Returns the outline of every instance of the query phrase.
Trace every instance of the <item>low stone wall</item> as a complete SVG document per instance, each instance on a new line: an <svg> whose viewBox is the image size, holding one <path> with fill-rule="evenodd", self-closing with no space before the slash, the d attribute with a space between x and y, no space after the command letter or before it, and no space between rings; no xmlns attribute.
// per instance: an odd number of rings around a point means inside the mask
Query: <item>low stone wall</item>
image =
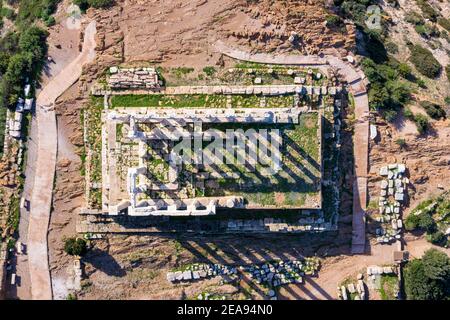
<svg viewBox="0 0 450 320"><path fill-rule="evenodd" d="M159 87L144 89L135 89L131 88L123 90L112 90L94 86L91 90L91 93L96 96L113 95L132 95L155 94L175 95L188 94L204 94L245 95L249 95L253 94L258 95L273 95L296 94L294 93L312 95L335 95L341 91L341 87L331 86L288 85L262 85L240 86L219 85L217 86L182 86L159 88Z"/></svg>
<svg viewBox="0 0 450 320"><path fill-rule="evenodd" d="M4 246L0 249L0 299L4 299L5 298L6 284L6 277L7 273L6 269L6 265L8 254L6 245L2 245Z"/></svg>

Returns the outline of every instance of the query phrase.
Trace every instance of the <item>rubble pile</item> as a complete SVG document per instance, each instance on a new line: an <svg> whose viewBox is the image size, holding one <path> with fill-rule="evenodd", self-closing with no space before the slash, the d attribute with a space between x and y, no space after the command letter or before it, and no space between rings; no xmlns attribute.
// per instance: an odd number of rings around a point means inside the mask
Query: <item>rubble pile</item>
<svg viewBox="0 0 450 320"><path fill-rule="evenodd" d="M190 281L216 276L233 275L237 273L237 268L235 267L227 266L219 264L192 264L182 270L173 272L168 272L166 277L169 282Z"/></svg>
<svg viewBox="0 0 450 320"><path fill-rule="evenodd" d="M129 68L125 69L125 68L112 67L109 69L110 75L108 82L109 86L113 89L137 89L141 88L152 89L159 88L160 84L156 70L154 68L148 67Z"/></svg>
<svg viewBox="0 0 450 320"><path fill-rule="evenodd" d="M167 273L167 279L169 282L192 281L215 276L232 276L237 275L237 270L248 273L249 275L256 283L266 285L270 287L275 287L286 284L295 283L303 283L303 278L307 275L314 276L320 268L320 260L316 257L307 257L302 260L282 261L271 262L258 265L249 265L236 267L217 264L192 264L182 270Z"/></svg>
<svg viewBox="0 0 450 320"><path fill-rule="evenodd" d="M337 288L338 292L338 297L343 300L365 300L367 297L366 289L362 274L358 274L357 278L357 282L356 285L352 282L346 285L342 285Z"/></svg>
<svg viewBox="0 0 450 320"><path fill-rule="evenodd" d="M380 175L387 178L381 181L380 188L381 188L379 200L379 212L380 216L375 219L383 225L376 230L377 240L378 243L388 243L400 239L402 235L400 235L403 225L400 214L401 204L405 199L405 192L409 179L405 175L406 168L404 164L390 164L387 166L383 166L380 170Z"/></svg>
<svg viewBox="0 0 450 320"><path fill-rule="evenodd" d="M281 261L272 263L268 263L258 266L247 266L242 268L243 271L249 272L251 278L252 278L259 284L267 285L270 287L275 287L286 284L295 283L303 283L303 277L306 275L314 275L318 270L320 266L320 262L317 258L311 257L313 258L306 258L302 261L298 260L288 261Z"/></svg>

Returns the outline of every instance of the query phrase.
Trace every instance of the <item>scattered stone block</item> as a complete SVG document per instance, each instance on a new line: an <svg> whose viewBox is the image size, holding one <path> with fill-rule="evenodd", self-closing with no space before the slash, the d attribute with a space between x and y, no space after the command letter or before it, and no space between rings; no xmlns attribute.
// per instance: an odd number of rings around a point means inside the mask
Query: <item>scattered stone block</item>
<svg viewBox="0 0 450 320"><path fill-rule="evenodd" d="M396 193L394 197L395 199L395 200L399 201L403 201L404 199L404 194L400 193Z"/></svg>
<svg viewBox="0 0 450 320"><path fill-rule="evenodd" d="M347 288L350 293L352 294L356 292L356 289L353 283L349 283L351 284L348 284Z"/></svg>

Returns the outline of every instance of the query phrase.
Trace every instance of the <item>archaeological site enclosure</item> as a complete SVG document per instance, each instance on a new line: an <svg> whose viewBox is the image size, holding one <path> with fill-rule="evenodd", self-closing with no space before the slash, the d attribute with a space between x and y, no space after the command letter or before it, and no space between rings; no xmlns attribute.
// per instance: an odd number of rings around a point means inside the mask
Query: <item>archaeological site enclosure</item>
<svg viewBox="0 0 450 320"><path fill-rule="evenodd" d="M80 212L79 231L92 232L132 230L136 231L297 232L308 230L327 230L335 228L337 210L333 210L333 182L330 174L333 170L330 160L337 149L324 148L324 139L338 139L334 133L336 100L342 92L338 84L324 69L234 62L233 68L204 67L202 74L191 80L193 69L185 68L164 69L146 65L116 66L109 69L104 79L100 79L92 91L90 107L83 114L85 144L84 165L87 204ZM191 85L174 85L170 82L184 82Z"/></svg>

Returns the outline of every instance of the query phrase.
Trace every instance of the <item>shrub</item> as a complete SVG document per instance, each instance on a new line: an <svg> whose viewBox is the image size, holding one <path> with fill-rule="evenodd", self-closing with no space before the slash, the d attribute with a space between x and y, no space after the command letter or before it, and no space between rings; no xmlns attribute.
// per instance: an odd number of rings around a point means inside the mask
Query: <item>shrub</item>
<svg viewBox="0 0 450 320"><path fill-rule="evenodd" d="M419 215L418 227L430 233L434 232L436 228L436 224L434 220L431 215L426 213L423 213Z"/></svg>
<svg viewBox="0 0 450 320"><path fill-rule="evenodd" d="M423 265L427 272L429 278L437 280L448 281L450 276L450 260L448 256L442 252L436 249L428 249L424 254L422 258Z"/></svg>
<svg viewBox="0 0 450 320"><path fill-rule="evenodd" d="M423 134L428 131L429 125L427 117L421 114L416 114L418 115L414 115L414 121L420 134Z"/></svg>
<svg viewBox="0 0 450 320"><path fill-rule="evenodd" d="M411 50L411 55L410 60L421 74L430 78L434 78L438 76L441 71L442 67L438 61L434 57L431 51L418 45L414 45L410 48Z"/></svg>
<svg viewBox="0 0 450 320"><path fill-rule="evenodd" d="M44 21L55 12L58 4L61 0L21 0L18 13L18 23L25 29L37 19L43 19Z"/></svg>
<svg viewBox="0 0 450 320"><path fill-rule="evenodd" d="M414 115L410 109L409 108L405 108L403 113L404 117L412 121L414 121Z"/></svg>
<svg viewBox="0 0 450 320"><path fill-rule="evenodd" d="M446 254L434 249L431 249L426 251L422 259L415 259L407 263L404 270L404 278L405 292L408 300L435 300L448 299L449 295L448 285L450 280L448 269L449 271L450 262Z"/></svg>
<svg viewBox="0 0 450 320"><path fill-rule="evenodd" d="M446 114L445 110L441 108L442 107L434 103L427 101L421 101L420 104L421 107L425 109L426 112L431 118L436 119L445 118Z"/></svg>
<svg viewBox="0 0 450 320"><path fill-rule="evenodd" d="M433 244L440 246L444 246L447 242L447 237L444 233L440 231L436 231L436 232L431 233L426 236L427 241L431 242Z"/></svg>
<svg viewBox="0 0 450 320"><path fill-rule="evenodd" d="M53 16L49 16L45 21L45 25L48 27L50 27L54 25L55 25L56 21L54 17Z"/></svg>
<svg viewBox="0 0 450 320"><path fill-rule="evenodd" d="M412 70L410 66L408 64L404 63L400 63L398 66L398 71L401 76L406 79L410 77L412 72Z"/></svg>
<svg viewBox="0 0 450 320"><path fill-rule="evenodd" d="M414 230L418 227L420 219L419 215L411 214L409 214L405 221L405 229L409 231L413 231Z"/></svg>
<svg viewBox="0 0 450 320"><path fill-rule="evenodd" d="M398 45L396 43L392 42L387 42L385 45L386 50L390 53L394 54L398 53Z"/></svg>
<svg viewBox="0 0 450 320"><path fill-rule="evenodd" d="M450 104L450 96L446 96L444 100L446 104Z"/></svg>
<svg viewBox="0 0 450 320"><path fill-rule="evenodd" d="M362 26L366 17L367 6L374 3L376 1L370 0L335 0L335 5L340 6L341 12L345 18L351 19Z"/></svg>
<svg viewBox="0 0 450 320"><path fill-rule="evenodd" d="M419 78L419 79L416 80L417 85L421 88L427 88L426 83L424 80Z"/></svg>
<svg viewBox="0 0 450 320"><path fill-rule="evenodd" d="M417 5L419 6L422 12L423 16L427 19L432 20L430 21L436 22L439 15L427 1L428 0L416 0Z"/></svg>
<svg viewBox="0 0 450 320"><path fill-rule="evenodd" d="M6 7L2 7L4 8L1 8L1 16L6 18L12 21L16 18L16 16L14 10L11 9Z"/></svg>
<svg viewBox="0 0 450 320"><path fill-rule="evenodd" d="M33 63L39 63L44 59L47 52L47 47L46 42L47 32L35 26L31 26L33 27L28 28L20 35L19 42L19 48L24 52L31 53L33 59Z"/></svg>
<svg viewBox="0 0 450 320"><path fill-rule="evenodd" d="M395 120L397 116L397 112L394 110L383 110L382 112L382 116L386 121L391 122L395 121Z"/></svg>
<svg viewBox="0 0 450 320"><path fill-rule="evenodd" d="M445 29L450 32L450 19L445 19L447 18L440 17L438 20L439 25L440 25Z"/></svg>
<svg viewBox="0 0 450 320"><path fill-rule="evenodd" d="M418 13L414 11L411 11L405 14L405 20L409 23L416 25L421 25L425 24L425 21L422 16Z"/></svg>
<svg viewBox="0 0 450 320"><path fill-rule="evenodd" d="M89 5L88 0L73 0L73 3L77 5L83 13L84 12L89 8Z"/></svg>
<svg viewBox="0 0 450 320"><path fill-rule="evenodd" d="M75 256L82 256L86 253L87 249L86 242L84 239L80 238L76 238L72 237L73 238L69 238L65 239L64 244L64 250L67 254Z"/></svg>
<svg viewBox="0 0 450 320"><path fill-rule="evenodd" d="M446 66L445 69L446 75L448 80L450 81L450 64Z"/></svg>
<svg viewBox="0 0 450 320"><path fill-rule="evenodd" d="M439 31L435 26L427 24L422 24L420 25L416 25L415 28L416 32L423 37L427 39L433 37L438 37L440 36L440 32Z"/></svg>
<svg viewBox="0 0 450 320"><path fill-rule="evenodd" d="M203 68L203 72L209 77L213 76L216 72L216 69L212 66L207 66Z"/></svg>
<svg viewBox="0 0 450 320"><path fill-rule="evenodd" d="M384 46L381 36L378 32L370 30L369 30L364 33L364 34L366 45L366 49L370 56L370 57L375 63L380 64L385 62L388 60L388 56L386 48Z"/></svg>
<svg viewBox="0 0 450 320"><path fill-rule="evenodd" d="M326 18L326 26L329 28L339 28L343 26L344 24L342 18L336 15L328 15Z"/></svg>
<svg viewBox="0 0 450 320"><path fill-rule="evenodd" d="M400 145L398 146L402 149L406 147L406 143L405 139L400 138L395 141L397 145Z"/></svg>

